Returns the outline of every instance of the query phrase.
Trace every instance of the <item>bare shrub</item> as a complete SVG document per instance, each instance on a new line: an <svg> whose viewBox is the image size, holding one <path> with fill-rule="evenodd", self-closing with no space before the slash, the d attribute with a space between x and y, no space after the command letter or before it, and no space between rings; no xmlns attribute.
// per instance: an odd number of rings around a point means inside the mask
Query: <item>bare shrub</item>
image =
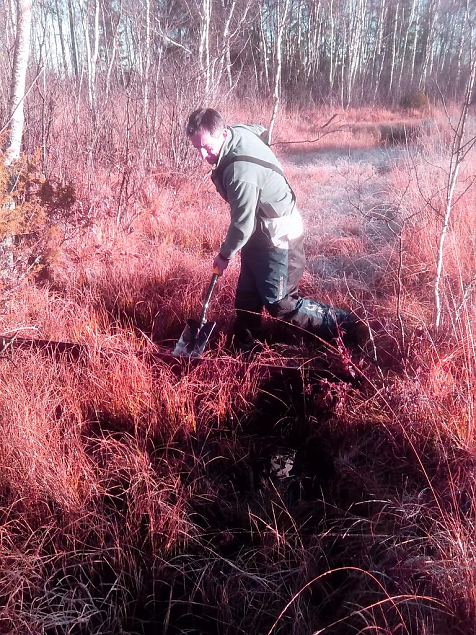
<svg viewBox="0 0 476 635"><path fill-rule="evenodd" d="M400 108L407 110L428 111L430 107L430 103L428 97L424 92L420 91L410 92L403 95L400 100L399 103Z"/></svg>
<svg viewBox="0 0 476 635"><path fill-rule="evenodd" d="M302 286L304 292L357 311L371 334L361 348L349 350L338 340L327 347L311 339L266 347L251 362L230 353L223 332L201 363L179 363L166 356L188 317L195 316L226 221L226 212L198 175L184 175L154 167L135 187L118 226L114 205L119 176L112 185L105 168L90 171L91 193L79 202L95 211L89 223L60 245L47 279L29 278L12 293L8 311L0 316L3 332L82 342L82 354L74 361L48 349L4 350L0 360L1 464L0 630L21 633L99 633L139 632L145 628L172 632L263 633L356 632L469 633L474 625L475 502L474 463L474 320L470 271L474 269L472 164L469 159L462 173L463 184L447 240L445 302L453 308L451 319L436 336L429 328L436 238L438 234L441 180L439 154L445 139L425 132L411 155L397 154L386 172L350 154L334 164L288 169L308 222L308 251L311 262ZM231 320L236 263L221 281L210 313L224 332ZM293 457L286 477L276 473L276 456ZM376 151L376 138L368 132L360 140L368 150ZM293 114L291 124L304 130L313 117L306 121ZM353 116L366 122L380 117L367 111Z"/></svg>

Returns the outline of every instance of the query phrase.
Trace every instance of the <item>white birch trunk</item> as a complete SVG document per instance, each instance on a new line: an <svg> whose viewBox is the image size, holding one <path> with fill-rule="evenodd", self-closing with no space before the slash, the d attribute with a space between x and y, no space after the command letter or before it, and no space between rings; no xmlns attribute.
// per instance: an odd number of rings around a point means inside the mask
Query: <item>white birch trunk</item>
<svg viewBox="0 0 476 635"><path fill-rule="evenodd" d="M17 27L12 75L10 93L9 113L10 119L10 127L7 146L4 157L4 162L7 167L19 158L23 133L24 121L24 104L26 75L28 63L30 43L31 26L32 0L17 0Z"/></svg>
<svg viewBox="0 0 476 635"><path fill-rule="evenodd" d="M348 50L348 67L347 86L346 107L350 104L354 84L362 56L364 11L364 5L363 0L358 0L350 21L350 28Z"/></svg>
<svg viewBox="0 0 476 635"><path fill-rule="evenodd" d="M469 108L476 80L476 59L471 59L471 71L466 86L464 99L458 123L455 129L451 153L446 192L446 198L444 220L439 239L438 252L434 292L435 298L435 327L439 329L442 319L441 290L441 283L444 267L444 247L453 208L453 199L461 164L466 154L470 150L470 145L465 149L464 144L465 130Z"/></svg>
<svg viewBox="0 0 476 635"><path fill-rule="evenodd" d="M406 67L406 60L408 45L409 36L410 30L413 24L414 20L416 5L417 0L413 0L411 6L410 13L407 26L405 30L405 33L402 53L400 61L400 69L399 78L397 84L398 89L401 90L403 73L404 67Z"/></svg>
<svg viewBox="0 0 476 635"><path fill-rule="evenodd" d="M380 8L378 11L379 19L378 18L376 38L374 44L372 62L372 69L371 80L374 86L374 95L373 99L375 102L377 91L378 81L380 74L377 70L378 58L382 51L383 33L383 26L385 14L385 9L384 4L385 0L382 0ZM381 63L379 67L381 69Z"/></svg>
<svg viewBox="0 0 476 635"><path fill-rule="evenodd" d="M312 76L318 72L319 66L319 47L321 32L321 25L318 19L319 6L309 13L307 32L313 35L309 45L308 64L306 70L306 79L308 83ZM316 14L314 24L313 21L313 14Z"/></svg>
<svg viewBox="0 0 476 635"><path fill-rule="evenodd" d="M106 98L109 96L111 76L116 55L117 49L117 30L113 36L112 49L108 66L106 77L105 88Z"/></svg>
<svg viewBox="0 0 476 635"><path fill-rule="evenodd" d="M93 99L93 106L96 101L96 76L97 62L99 54L99 27L100 7L99 0L95 0L94 25L94 43L91 61L91 79Z"/></svg>
<svg viewBox="0 0 476 635"><path fill-rule="evenodd" d="M219 85L221 81L224 69L226 72L228 87L232 88L231 65L230 42L230 25L236 6L236 0L233 0L225 20L222 36L222 40L223 44L217 72L215 78L216 84ZM222 0L222 7L225 11L225 2Z"/></svg>
<svg viewBox="0 0 476 635"><path fill-rule="evenodd" d="M8 0L5 3L6 19L5 30L7 50L13 49L15 40L16 30L15 26L16 20L15 18L16 14L16 6L14 0Z"/></svg>
<svg viewBox="0 0 476 635"><path fill-rule="evenodd" d="M263 11L263 7L260 5L260 42L262 49L262 59L266 84L269 89L269 80L268 57L268 51L267 44L265 36L265 28Z"/></svg>
<svg viewBox="0 0 476 635"><path fill-rule="evenodd" d="M427 77L435 34L433 32L436 19L435 0L431 0L428 10L428 29L425 47L425 56L424 61L420 75L419 88L424 88L426 83Z"/></svg>
<svg viewBox="0 0 476 635"><path fill-rule="evenodd" d="M28 63L30 44L32 5L32 0L17 0L16 7L17 22L16 27L14 56L10 90L9 111L9 122L10 126L7 145L4 156L4 165L8 167L18 160L20 154L24 123L24 106L26 75ZM6 281L12 277L14 264L13 251L13 236L7 235L0 244L0 257L2 261L0 267L0 274ZM12 210L15 206L13 201L7 201L6 208Z"/></svg>
<svg viewBox="0 0 476 635"><path fill-rule="evenodd" d="M465 11L462 23L460 27L461 33L459 43L457 61L457 67L455 87L457 90L462 72L463 65L462 63L464 46L464 42L465 26L468 22L469 14L468 4L466 1Z"/></svg>
<svg viewBox="0 0 476 635"><path fill-rule="evenodd" d="M146 8L146 29L145 54L144 77L144 113L147 121L147 117L149 102L149 86L150 64L150 46L151 42L150 31L150 0L145 0Z"/></svg>
<svg viewBox="0 0 476 635"><path fill-rule="evenodd" d="M59 34L63 63L64 72L67 77L68 74L68 66L66 52L65 39L63 29L62 12L59 6L58 0L55 0L56 17L57 19Z"/></svg>
<svg viewBox="0 0 476 635"><path fill-rule="evenodd" d="M274 128L279 106L281 94L282 55L282 38L290 4L290 0L285 0L285 4L281 18L278 23L278 30L276 44L276 67L275 82L273 100L273 109L269 129L269 138L268 143L271 144L272 139L272 135Z"/></svg>
<svg viewBox="0 0 476 635"><path fill-rule="evenodd" d="M68 10L69 24L71 44L71 52L72 62L74 73L77 79L79 76L79 68L77 46L75 30L74 25L75 19L74 12L71 0L68 0Z"/></svg>
<svg viewBox="0 0 476 635"><path fill-rule="evenodd" d="M388 93L391 94L393 86L393 81L395 65L396 47L397 30L399 9L399 2L397 2L395 7L394 22L394 26L392 46L392 55L390 71L390 76Z"/></svg>
<svg viewBox="0 0 476 635"><path fill-rule="evenodd" d="M211 16L211 0L202 0L201 26L199 50L199 57L201 68L205 81L205 94L208 95L210 88L210 44L209 39Z"/></svg>
<svg viewBox="0 0 476 635"><path fill-rule="evenodd" d="M415 34L413 44L412 55L410 67L410 86L413 87L415 75L415 68L417 45L419 42L420 17L418 6L416 10L415 27Z"/></svg>
<svg viewBox="0 0 476 635"><path fill-rule="evenodd" d="M91 77L92 79L92 60L91 45L89 31L89 21L88 10L89 0L86 0L86 8L84 9L82 4L80 5L82 20L82 24L84 36L86 51L86 60L88 73L87 77L88 81L88 100L91 107L93 103L92 84Z"/></svg>
<svg viewBox="0 0 476 635"><path fill-rule="evenodd" d="M333 89L334 81L334 25L333 4L333 0L330 0L329 5L330 29L330 55L329 78L329 85L331 90Z"/></svg>
<svg viewBox="0 0 476 635"><path fill-rule="evenodd" d="M96 84L96 69L99 47L99 0L95 0L92 39L91 44L90 28L89 13L90 1L86 0L86 5L82 12L82 18L86 50L88 74L88 95L90 108L94 111L96 100L96 92L95 88Z"/></svg>

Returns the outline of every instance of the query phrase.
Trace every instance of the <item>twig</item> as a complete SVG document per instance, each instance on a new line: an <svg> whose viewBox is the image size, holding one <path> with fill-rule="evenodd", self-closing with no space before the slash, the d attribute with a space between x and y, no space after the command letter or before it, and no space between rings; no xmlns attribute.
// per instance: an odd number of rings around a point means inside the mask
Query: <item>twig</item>
<svg viewBox="0 0 476 635"><path fill-rule="evenodd" d="M336 128L334 128L325 132L325 133L314 139L301 140L283 141L278 141L270 144L270 146L281 145L285 145L307 143L314 143L321 140L325 136L332 133L336 132L340 132L344 130L350 124L344 124ZM318 130L323 130L338 116L336 112L331 117L326 123L321 126Z"/></svg>
<svg viewBox="0 0 476 635"><path fill-rule="evenodd" d="M25 100L35 84L43 72L45 67L42 67L38 72L34 79L32 81L27 91L19 101L15 108L8 119L4 125L0 130L0 135L6 130L14 115L16 111Z"/></svg>

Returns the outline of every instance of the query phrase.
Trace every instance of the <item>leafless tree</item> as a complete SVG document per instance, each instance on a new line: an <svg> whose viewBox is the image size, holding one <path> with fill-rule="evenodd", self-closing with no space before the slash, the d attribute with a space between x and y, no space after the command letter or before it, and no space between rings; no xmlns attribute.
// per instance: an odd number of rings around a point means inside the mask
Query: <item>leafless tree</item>
<svg viewBox="0 0 476 635"><path fill-rule="evenodd" d="M281 96L282 70L282 42L284 29L287 21L291 0L285 0L283 6L278 1L277 10L277 30L275 55L276 63L273 98L273 108L270 123L268 128L269 134L269 144L272 140L272 136L276 120Z"/></svg>
<svg viewBox="0 0 476 635"><path fill-rule="evenodd" d="M439 239L436 274L434 291L435 299L435 325L437 329L441 326L442 319L441 286L444 267L444 246L453 210L454 196L461 165L467 154L476 142L476 136L469 139L465 138L467 118L476 80L476 61L475 52L472 51L470 71L466 84L464 97L457 122L454 126L450 120L453 136L445 193L445 210Z"/></svg>
<svg viewBox="0 0 476 635"><path fill-rule="evenodd" d="M5 152L4 159L5 165L9 166L19 158L24 124L24 107L26 76L29 56L32 6L32 0L17 0L16 4L17 12L17 24L14 55L9 104L9 130L8 143Z"/></svg>
<svg viewBox="0 0 476 635"><path fill-rule="evenodd" d="M183 153L164 148L158 140L173 120L173 140L183 124L184 110L196 103L220 103L232 96L259 97L269 107L268 118L274 121L281 103L333 102L343 107L380 102L398 104L404 96L423 91L431 98L438 97L435 85L443 86L446 100L462 99L469 61L469 42L466 25L476 20L476 4L465 0L230 0L39 0L34 3L31 44L30 85L41 70L42 82L31 93L26 104L29 126L27 140L29 150L44 146L45 162L54 170L54 163L46 155L52 150L45 145L45 121L59 98L71 101L70 119L74 119L77 154L86 147L89 165L93 169L98 154L123 156L125 137L121 132L127 124L129 148L141 147L136 155L142 162L179 161ZM7 103L15 32L15 0L0 5L5 29L0 34L4 56L0 60L0 112L3 127L10 116L1 105ZM66 154L57 151L57 163Z"/></svg>

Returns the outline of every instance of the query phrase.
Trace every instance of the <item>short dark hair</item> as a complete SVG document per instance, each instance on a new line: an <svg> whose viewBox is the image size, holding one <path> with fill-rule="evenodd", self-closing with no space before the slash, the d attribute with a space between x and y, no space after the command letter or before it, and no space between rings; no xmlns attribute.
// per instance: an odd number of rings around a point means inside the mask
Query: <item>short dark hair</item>
<svg viewBox="0 0 476 635"><path fill-rule="evenodd" d="M189 117L186 129L186 133L188 137L191 137L203 129L207 130L210 134L214 134L225 127L224 121L219 112L211 108L199 108L192 112Z"/></svg>

